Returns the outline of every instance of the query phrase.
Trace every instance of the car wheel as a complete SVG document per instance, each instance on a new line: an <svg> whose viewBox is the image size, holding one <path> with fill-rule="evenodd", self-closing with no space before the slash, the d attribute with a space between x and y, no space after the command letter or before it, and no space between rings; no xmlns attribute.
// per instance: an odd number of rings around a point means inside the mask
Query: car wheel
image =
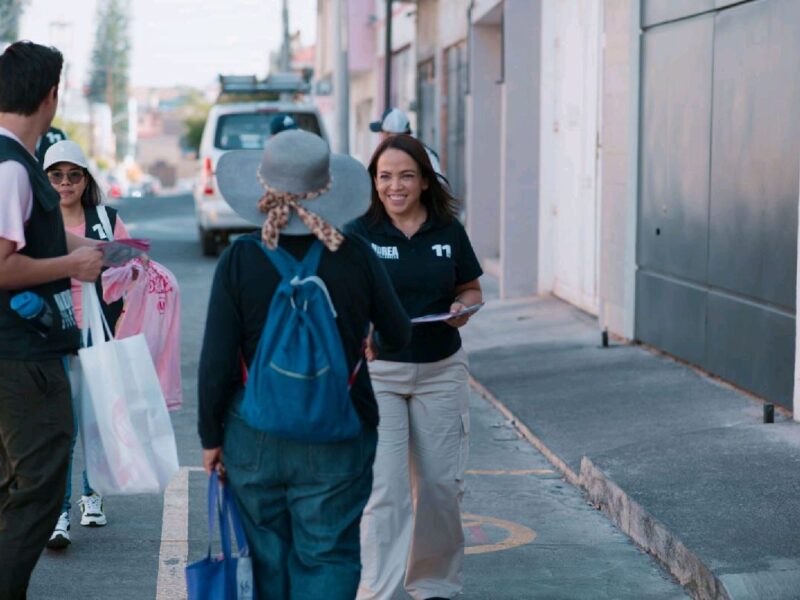
<svg viewBox="0 0 800 600"><path fill-rule="evenodd" d="M219 244L215 232L206 230L199 228L198 230L203 256L217 256Z"/></svg>

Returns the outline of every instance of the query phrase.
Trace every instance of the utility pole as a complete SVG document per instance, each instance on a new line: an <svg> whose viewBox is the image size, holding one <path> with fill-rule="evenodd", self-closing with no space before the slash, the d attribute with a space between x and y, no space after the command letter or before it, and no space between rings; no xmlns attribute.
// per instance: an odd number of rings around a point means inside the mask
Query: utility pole
<svg viewBox="0 0 800 600"><path fill-rule="evenodd" d="M392 19L393 15L392 6L393 0L386 0L385 37L384 83L384 107L387 111L391 106L391 92L392 70Z"/></svg>
<svg viewBox="0 0 800 600"><path fill-rule="evenodd" d="M283 40L281 49L280 68L282 72L289 72L291 67L290 50L289 18L288 15L288 0L282 0L282 12L283 34Z"/></svg>
<svg viewBox="0 0 800 600"><path fill-rule="evenodd" d="M333 0L333 12L334 28L333 44L336 57L334 67L335 78L334 89L336 112L338 153L349 154L349 72L347 26L348 26L346 0Z"/></svg>

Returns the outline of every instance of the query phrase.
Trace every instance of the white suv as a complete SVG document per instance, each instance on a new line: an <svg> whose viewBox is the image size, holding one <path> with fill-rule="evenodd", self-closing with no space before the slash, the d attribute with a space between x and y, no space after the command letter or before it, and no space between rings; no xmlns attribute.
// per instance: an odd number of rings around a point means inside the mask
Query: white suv
<svg viewBox="0 0 800 600"><path fill-rule="evenodd" d="M238 149L262 149L266 140L270 137L270 124L273 117L279 113L291 116L299 127L327 139L318 110L310 103L271 101L249 101L215 104L210 110L201 140L199 153L200 173L194 188L194 198L199 238L204 256L215 256L221 244L227 243L230 234L242 233L255 230L254 226L237 215L220 195L215 176L215 171L218 160L227 151ZM255 174L242 174L242 176L255 176Z"/></svg>

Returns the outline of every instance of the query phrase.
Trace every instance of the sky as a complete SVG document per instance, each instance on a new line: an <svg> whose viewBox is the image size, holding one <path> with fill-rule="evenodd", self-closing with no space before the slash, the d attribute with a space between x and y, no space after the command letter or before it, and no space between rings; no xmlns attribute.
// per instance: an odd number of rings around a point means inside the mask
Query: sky
<svg viewBox="0 0 800 600"><path fill-rule="evenodd" d="M281 0L130 0L132 53L131 60L131 83L135 86L159 86L188 85L203 87L215 82L218 74L249 74L266 75L270 50L277 50L281 42ZM20 24L20 38L59 47L64 54L71 86L79 87L87 81L96 23L97 0L84 0L69 2L62 0L29 0ZM299 30L304 44L313 43L316 35L316 0L289 0L289 27L292 32Z"/></svg>

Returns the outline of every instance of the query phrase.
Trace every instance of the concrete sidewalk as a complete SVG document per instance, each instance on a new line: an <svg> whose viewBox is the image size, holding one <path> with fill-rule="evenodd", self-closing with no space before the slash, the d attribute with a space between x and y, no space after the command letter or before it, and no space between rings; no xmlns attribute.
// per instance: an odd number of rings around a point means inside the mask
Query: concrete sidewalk
<svg viewBox="0 0 800 600"><path fill-rule="evenodd" d="M763 424L761 403L680 363L634 344L601 348L601 334L595 319L552 297L510 301L491 300L462 331L477 389L502 406L524 433L572 483L579 486L634 541L661 561L694 598L800 599L800 425L776 412L774 424Z"/></svg>

